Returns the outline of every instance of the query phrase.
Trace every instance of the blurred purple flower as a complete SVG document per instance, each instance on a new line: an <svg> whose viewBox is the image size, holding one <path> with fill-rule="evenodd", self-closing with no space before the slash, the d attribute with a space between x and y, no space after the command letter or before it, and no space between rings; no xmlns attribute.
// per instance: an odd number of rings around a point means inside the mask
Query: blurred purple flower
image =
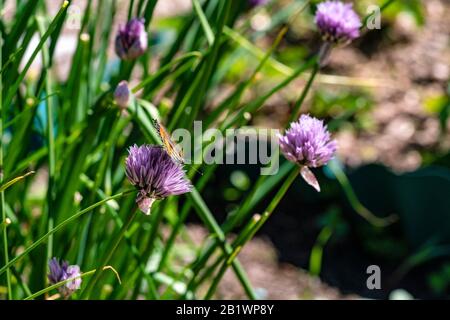
<svg viewBox="0 0 450 320"><path fill-rule="evenodd" d="M68 265L68 261L62 261L60 264L57 258L52 258L49 262L49 271L48 278L51 284L55 284L59 282L67 280L72 278L76 278L66 283L58 288L58 290L63 297L66 298L70 296L73 292L79 289L81 285L82 279L80 278L81 274L79 266L75 265Z"/></svg>
<svg viewBox="0 0 450 320"><path fill-rule="evenodd" d="M166 151L160 146L145 145L139 146L135 145L129 148L129 155L126 160L126 174L129 180L139 191L136 201L141 211L146 214L150 214L150 210L152 205L155 200L163 199L171 195L179 195L190 191L192 187L190 183L185 177L185 172L179 164L175 163Z"/></svg>
<svg viewBox="0 0 450 320"><path fill-rule="evenodd" d="M279 135L279 142L281 150L285 157L290 161L300 165L302 177L317 190L320 191L319 185L313 174L309 169L311 167L315 168L325 165L328 161L332 159L336 151L337 147L336 141L332 140L326 126L322 121L308 115L302 115L298 121L291 123L290 127L285 133L285 135Z"/></svg>
<svg viewBox="0 0 450 320"><path fill-rule="evenodd" d="M318 4L315 19L316 24L320 30L324 40L328 42L344 44L348 43L360 36L359 30L362 25L360 18L353 9L351 3L344 3L340 1L326 1Z"/></svg>
<svg viewBox="0 0 450 320"><path fill-rule="evenodd" d="M267 4L268 0L248 0L249 5L253 7L254 7Z"/></svg>
<svg viewBox="0 0 450 320"><path fill-rule="evenodd" d="M130 101L131 92L128 85L128 82L124 80L119 83L114 92L114 97L115 101L120 108L125 109L128 105Z"/></svg>
<svg viewBox="0 0 450 320"><path fill-rule="evenodd" d="M120 26L115 42L115 50L117 54L121 59L126 60L131 60L135 59L144 54L147 49L148 43L148 36L145 30L144 19L133 18L124 26Z"/></svg>

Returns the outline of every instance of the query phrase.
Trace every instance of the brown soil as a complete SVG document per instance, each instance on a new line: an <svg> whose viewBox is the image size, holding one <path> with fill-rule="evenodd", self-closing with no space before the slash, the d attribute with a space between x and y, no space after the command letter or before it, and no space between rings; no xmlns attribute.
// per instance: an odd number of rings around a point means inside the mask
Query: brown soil
<svg viewBox="0 0 450 320"><path fill-rule="evenodd" d="M338 290L323 283L319 278L310 276L308 273L289 264L285 263L279 263L277 253L272 243L267 238L255 238L243 248L238 257L246 272L253 287L260 299L358 299L357 295L343 295ZM219 286L215 298L218 299L244 299L247 297L241 285L233 272L230 268L226 273ZM198 225L190 225L188 228L188 233L196 243L200 243L207 235L206 230ZM203 289L207 291L207 286Z"/></svg>
<svg viewBox="0 0 450 320"><path fill-rule="evenodd" d="M436 115L432 115L425 110L424 103L426 99L438 95L445 95L450 73L450 22L448 18L450 11L449 1L424 1L426 12L426 24L421 28L414 27L407 17L399 16L390 36L395 42L387 48L380 47L368 58L350 49L336 53L333 61L344 68L349 68L352 75L367 75L388 79L389 87L374 88L375 107L372 113L376 129L371 132L355 134L348 132L340 132L338 136L341 149L340 154L351 165L379 161L391 167L401 170L413 170L420 166L422 160L419 151L426 149L430 150L449 150L449 136L439 141L439 121ZM359 62L354 66L353 59Z"/></svg>

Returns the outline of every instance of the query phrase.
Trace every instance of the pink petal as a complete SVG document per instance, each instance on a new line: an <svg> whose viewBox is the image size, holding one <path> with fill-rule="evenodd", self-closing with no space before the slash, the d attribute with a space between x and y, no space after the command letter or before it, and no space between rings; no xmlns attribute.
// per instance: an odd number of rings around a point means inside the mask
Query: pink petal
<svg viewBox="0 0 450 320"><path fill-rule="evenodd" d="M139 209L146 215L150 215L151 211L151 207L155 199L150 197L146 197L144 198L138 202Z"/></svg>
<svg viewBox="0 0 450 320"><path fill-rule="evenodd" d="M311 186L317 191L320 192L320 186L315 176L311 170L306 166L302 166L300 170L300 173L303 179Z"/></svg>

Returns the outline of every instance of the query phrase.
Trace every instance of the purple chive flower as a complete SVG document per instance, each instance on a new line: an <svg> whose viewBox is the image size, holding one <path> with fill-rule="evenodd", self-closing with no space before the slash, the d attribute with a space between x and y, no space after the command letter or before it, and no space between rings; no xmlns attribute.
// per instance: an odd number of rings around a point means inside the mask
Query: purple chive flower
<svg viewBox="0 0 450 320"><path fill-rule="evenodd" d="M344 3L340 1L326 1L318 4L315 18L315 22L319 29L325 41L333 43L348 43L359 37L360 33L359 29L362 25L360 18L353 9L351 3Z"/></svg>
<svg viewBox="0 0 450 320"><path fill-rule="evenodd" d="M124 80L119 83L114 92L114 97L115 101L120 108L125 109L128 105L130 101L131 92L128 86L128 82Z"/></svg>
<svg viewBox="0 0 450 320"><path fill-rule="evenodd" d="M81 285L82 279L80 278L81 274L79 266L75 265L69 265L67 261L62 261L60 264L57 258L52 258L49 262L49 271L48 278L51 284L55 284L59 282L74 278L76 278L66 283L58 288L58 290L63 297L67 298L75 291L79 289Z"/></svg>
<svg viewBox="0 0 450 320"><path fill-rule="evenodd" d="M290 128L286 131L284 136L279 135L279 142L281 150L285 157L290 161L296 163L301 166L301 173L306 182L312 186L318 191L320 191L320 187L314 175L309 169L311 167L315 168L325 165L328 161L332 159L336 151L337 147L336 141L332 140L326 126L322 121L308 115L302 115L298 121L291 123Z"/></svg>
<svg viewBox="0 0 450 320"><path fill-rule="evenodd" d="M148 44L148 38L147 33L145 30L144 19L133 18L124 26L120 26L115 42L115 50L117 54L121 59L126 60L131 60L135 59L144 54L147 48Z"/></svg>
<svg viewBox="0 0 450 320"><path fill-rule="evenodd" d="M160 146L145 145L139 146L134 145L129 150L129 154L126 160L126 174L129 180L139 191L136 201L141 211L148 215L152 205L155 200L163 199L171 195L179 195L185 193L190 192L192 186L189 181L185 179L185 173L181 166L173 161L169 154Z"/></svg>

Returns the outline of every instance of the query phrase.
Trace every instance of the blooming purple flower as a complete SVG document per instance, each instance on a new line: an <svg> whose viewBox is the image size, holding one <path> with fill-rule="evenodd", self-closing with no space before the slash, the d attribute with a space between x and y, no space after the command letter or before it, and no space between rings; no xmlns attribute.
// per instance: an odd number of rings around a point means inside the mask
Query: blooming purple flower
<svg viewBox="0 0 450 320"><path fill-rule="evenodd" d="M115 42L115 50L117 54L121 59L126 60L131 60L135 59L144 54L147 48L148 44L148 38L147 33L145 30L144 19L133 18L124 26L120 26Z"/></svg>
<svg viewBox="0 0 450 320"><path fill-rule="evenodd" d="M131 92L128 86L128 82L124 80L119 83L114 92L114 97L115 101L120 108L125 109L128 105L130 101Z"/></svg>
<svg viewBox="0 0 450 320"><path fill-rule="evenodd" d="M291 123L290 127L285 133L285 135L279 135L279 142L281 150L284 155L288 160L301 165L301 173L304 179L319 191L321 190L313 173L308 169L311 167L315 168L325 165L328 161L332 159L336 151L337 147L336 141L332 140L326 126L322 121L308 115L302 115L298 121Z"/></svg>
<svg viewBox="0 0 450 320"><path fill-rule="evenodd" d="M141 211L146 214L150 214L151 206L155 200L163 199L171 195L178 195L189 192L192 187L190 183L185 177L185 173L181 166L173 161L169 154L161 146L145 145L139 146L135 145L129 148L129 154L126 160L126 174L129 180L139 191L136 201Z"/></svg>
<svg viewBox="0 0 450 320"><path fill-rule="evenodd" d="M57 289L64 298L68 298L72 293L80 288L82 280L79 266L75 265L69 265L67 261L62 261L60 264L57 258L52 258L49 262L49 271L48 278L51 284L55 284L59 282L74 278L76 278L66 283Z"/></svg>
<svg viewBox="0 0 450 320"><path fill-rule="evenodd" d="M335 43L348 43L360 36L359 30L362 25L360 18L353 9L351 3L344 3L340 1L326 1L318 4L315 18L315 22L319 29L325 41Z"/></svg>

